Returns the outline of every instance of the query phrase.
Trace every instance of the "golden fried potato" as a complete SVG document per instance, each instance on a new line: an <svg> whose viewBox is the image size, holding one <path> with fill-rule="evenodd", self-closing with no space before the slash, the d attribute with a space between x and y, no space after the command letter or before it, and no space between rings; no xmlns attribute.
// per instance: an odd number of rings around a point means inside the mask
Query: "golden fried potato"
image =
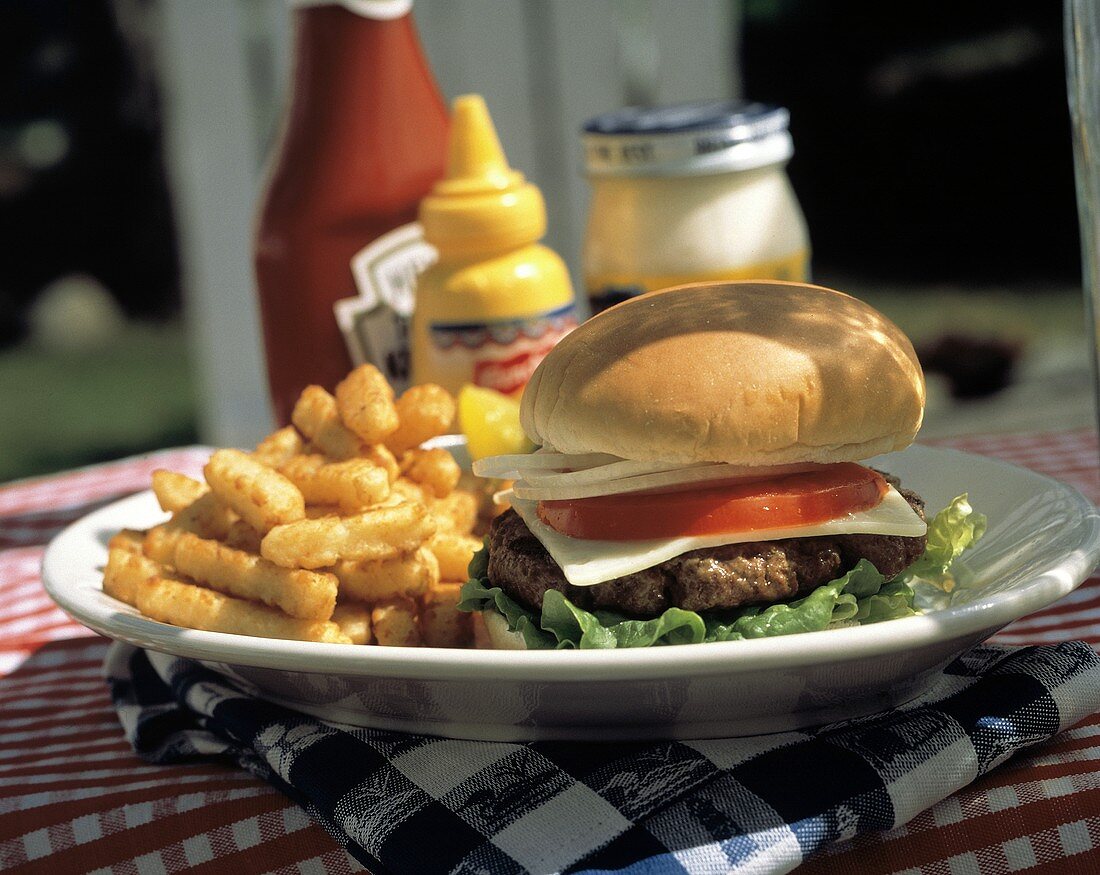
<svg viewBox="0 0 1100 875"><path fill-rule="evenodd" d="M389 558L415 549L435 532L435 523L421 504L407 502L399 504L377 507L352 516L310 519L273 527L261 543L261 556L284 567L320 568L333 565L342 560L356 561Z"/></svg>
<svg viewBox="0 0 1100 875"><path fill-rule="evenodd" d="M188 506L173 515L171 523L176 528L192 532L202 537L225 539L237 516L214 492L207 492Z"/></svg>
<svg viewBox="0 0 1100 875"><path fill-rule="evenodd" d="M241 451L229 449L215 451L203 471L213 492L227 505L258 531L265 532L278 525L304 519L304 499L299 489L285 477L273 469L256 461Z"/></svg>
<svg viewBox="0 0 1100 875"><path fill-rule="evenodd" d="M371 626L376 643L383 646L420 646L421 636L416 620L416 603L408 599L395 599L389 602L377 605L371 610Z"/></svg>
<svg viewBox="0 0 1100 875"><path fill-rule="evenodd" d="M337 605L332 616L332 620L349 639L354 644L371 644L371 611L367 606L353 603L343 603Z"/></svg>
<svg viewBox="0 0 1100 875"><path fill-rule="evenodd" d="M353 432L366 444L375 444L394 432L398 427L398 414L394 401L394 393L384 375L376 368L368 363L356 368L342 381L337 386L335 392L338 414L344 425Z"/></svg>
<svg viewBox="0 0 1100 875"><path fill-rule="evenodd" d="M386 471L391 484L396 481L400 473L399 465L395 456L384 444L373 444L360 447L361 457L369 460Z"/></svg>
<svg viewBox="0 0 1100 875"><path fill-rule="evenodd" d="M146 580L163 572L163 568L157 563L138 552L125 548L114 547L109 549L107 563L104 570L103 591L108 595L129 605L136 606L137 587Z"/></svg>
<svg viewBox="0 0 1100 875"><path fill-rule="evenodd" d="M302 619L326 620L330 618L335 605L338 583L336 575L300 569L283 568L252 554L231 548L215 541L200 538L190 533L181 533L177 539L172 564L177 571L196 581L226 594L276 607L290 616Z"/></svg>
<svg viewBox="0 0 1100 875"><path fill-rule="evenodd" d="M124 530L110 538L103 592L133 605L150 618L186 628L287 639L394 646L468 646L474 638L474 618L456 611L459 581L478 542L469 535L477 520L477 497L457 487L462 472L448 451L420 444L449 430L456 414L454 399L439 385L414 386L398 398L379 369L366 364L353 370L331 393L316 385L302 391L288 425L263 438L251 453L230 449L215 450L204 469L206 483L163 469L153 473L153 491L171 520L143 532Z"/></svg>
<svg viewBox="0 0 1100 875"><path fill-rule="evenodd" d="M128 529L122 529L108 540L108 550L121 550L141 554L143 551L143 543L146 533L143 531Z"/></svg>
<svg viewBox="0 0 1100 875"><path fill-rule="evenodd" d="M424 645L432 647L470 647L474 637L471 613L459 611L456 606L460 598L461 583L443 583L436 585L421 597L419 614L420 630Z"/></svg>
<svg viewBox="0 0 1100 875"><path fill-rule="evenodd" d="M433 553L422 547L414 552L389 559L357 562L341 562L330 568L339 580L339 593L341 598L348 598L372 604L402 597L413 597L423 594L440 579L439 565Z"/></svg>
<svg viewBox="0 0 1100 875"><path fill-rule="evenodd" d="M420 502L427 505L435 499L430 499L425 491L420 485L405 477L400 477L391 483L391 492L402 497L403 500L414 502Z"/></svg>
<svg viewBox="0 0 1100 875"><path fill-rule="evenodd" d="M369 460L360 458L337 462L329 462L323 455L297 455L280 466L279 471L298 487L308 504L337 505L343 513L354 513L359 512L389 497L390 481L386 471Z"/></svg>
<svg viewBox="0 0 1100 875"><path fill-rule="evenodd" d="M158 468L152 474L152 489L162 510L171 513L178 513L210 491L207 485L182 474Z"/></svg>
<svg viewBox="0 0 1100 875"><path fill-rule="evenodd" d="M433 437L448 433L454 419L456 408L455 400L446 390L436 384L424 384L411 387L402 394L395 404L400 422L396 431L385 438L384 443L390 450L399 455Z"/></svg>
<svg viewBox="0 0 1100 875"><path fill-rule="evenodd" d="M461 470L455 459L447 450L440 448L431 449L412 449L403 454L401 460L401 470L403 475L419 485L436 498L444 498L454 490L461 476Z"/></svg>
<svg viewBox="0 0 1100 875"><path fill-rule="evenodd" d="M429 511L436 520L440 529L453 531L462 534L468 534L472 532L478 520L478 499L473 493L457 488L444 498L430 499L427 503Z"/></svg>
<svg viewBox="0 0 1100 875"><path fill-rule="evenodd" d="M172 522L152 527L145 533L142 551L144 556L161 565L173 565L176 547L179 539L187 530Z"/></svg>
<svg viewBox="0 0 1100 875"><path fill-rule="evenodd" d="M326 620L307 620L288 617L279 610L222 594L165 574L149 578L137 587L137 606L141 613L155 620L186 628L270 638L351 644L351 640L333 622Z"/></svg>
<svg viewBox="0 0 1100 875"><path fill-rule="evenodd" d="M259 553L262 535L243 520L238 519L232 523L223 542L231 548L255 554Z"/></svg>
<svg viewBox="0 0 1100 875"><path fill-rule="evenodd" d="M252 454L254 459L273 468L277 468L292 457L304 451L304 442L301 436L293 426L286 426L265 437L256 447Z"/></svg>
<svg viewBox="0 0 1100 875"><path fill-rule="evenodd" d="M428 542L427 547L435 556L439 564L441 580L449 582L465 582L468 578L467 568L473 556L482 546L482 541L475 537L454 532L439 531Z"/></svg>
<svg viewBox="0 0 1100 875"><path fill-rule="evenodd" d="M292 423L321 452L333 459L343 460L359 456L363 447L358 436L344 425L340 419L336 399L322 387L310 385L302 392L292 412Z"/></svg>

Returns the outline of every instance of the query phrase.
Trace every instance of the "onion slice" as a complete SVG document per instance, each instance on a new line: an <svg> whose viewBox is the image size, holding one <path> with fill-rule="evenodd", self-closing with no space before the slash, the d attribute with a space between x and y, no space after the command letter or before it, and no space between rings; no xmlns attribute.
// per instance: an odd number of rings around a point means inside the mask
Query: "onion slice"
<svg viewBox="0 0 1100 875"><path fill-rule="evenodd" d="M488 457L473 462L472 469L477 476L489 478L517 479L522 477L525 471L563 471L584 469L624 461L613 455L604 453L570 454L537 451L529 454L512 454Z"/></svg>
<svg viewBox="0 0 1100 875"><path fill-rule="evenodd" d="M716 463L696 463L696 465L686 465L674 463L648 462L629 460L622 460L579 470L559 471L525 471L521 479L533 486L562 486L575 484L607 482L624 478L675 470L701 465L712 465Z"/></svg>
<svg viewBox="0 0 1100 875"><path fill-rule="evenodd" d="M801 463L773 466L737 466L724 463L713 463L666 470L596 482L534 483L521 479L514 482L513 489L516 498L534 501L576 499L654 490L673 491L683 488L724 483L740 483L765 480L815 469L821 466L815 463Z"/></svg>

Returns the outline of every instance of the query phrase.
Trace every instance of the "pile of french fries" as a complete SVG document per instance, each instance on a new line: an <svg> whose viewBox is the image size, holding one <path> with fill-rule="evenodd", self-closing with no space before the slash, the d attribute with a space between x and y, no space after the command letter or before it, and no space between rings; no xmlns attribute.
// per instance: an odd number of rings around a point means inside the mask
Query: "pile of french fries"
<svg viewBox="0 0 1100 875"><path fill-rule="evenodd" d="M456 487L462 473L449 451L420 445L450 429L455 413L455 400L442 388L429 384L412 387L396 399L385 377L371 365L362 365L336 387L335 396L319 386L306 387L293 410L292 424L271 434L250 453L229 449L216 450L204 469L205 483L165 469L153 472L153 491L170 521L143 532L124 530L110 540L103 591L156 620L191 629L330 643L462 647L473 643L472 616L455 610L468 563L481 541L471 535L479 506L474 494Z"/></svg>

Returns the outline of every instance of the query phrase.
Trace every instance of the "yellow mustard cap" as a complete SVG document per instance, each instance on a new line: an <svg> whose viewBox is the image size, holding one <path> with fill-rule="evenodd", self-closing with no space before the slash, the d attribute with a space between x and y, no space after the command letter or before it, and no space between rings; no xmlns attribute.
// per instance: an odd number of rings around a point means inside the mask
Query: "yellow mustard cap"
<svg viewBox="0 0 1100 875"><path fill-rule="evenodd" d="M509 166L484 100L480 95L462 95L454 100L449 139L446 175L421 202L419 216L427 241L445 251L471 251L521 246L537 241L546 233L546 217L544 201L538 188Z"/></svg>

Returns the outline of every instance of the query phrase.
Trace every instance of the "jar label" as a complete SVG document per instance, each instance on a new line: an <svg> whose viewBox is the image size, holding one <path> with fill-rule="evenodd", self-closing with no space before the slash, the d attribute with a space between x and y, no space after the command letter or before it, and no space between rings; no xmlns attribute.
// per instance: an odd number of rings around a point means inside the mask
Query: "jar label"
<svg viewBox="0 0 1100 875"><path fill-rule="evenodd" d="M808 250L800 250L786 257L745 266L707 272L674 274L594 274L586 277L586 285L592 314L598 313L618 303L646 292L691 283L731 280L746 280L759 279L805 282L810 281Z"/></svg>
<svg viewBox="0 0 1100 875"><path fill-rule="evenodd" d="M424 238L421 226L415 222L392 230L373 241L353 256L350 265L359 295L334 303L334 313L354 366L369 362L380 369L398 393L409 386L411 371L409 325L415 302L415 289L418 275L437 260L438 253Z"/></svg>
<svg viewBox="0 0 1100 875"><path fill-rule="evenodd" d="M527 383L537 366L550 350L577 325L575 306L571 303L549 311L519 318L479 322L431 322L428 327L431 372L463 376L463 381L508 394L516 393Z"/></svg>

